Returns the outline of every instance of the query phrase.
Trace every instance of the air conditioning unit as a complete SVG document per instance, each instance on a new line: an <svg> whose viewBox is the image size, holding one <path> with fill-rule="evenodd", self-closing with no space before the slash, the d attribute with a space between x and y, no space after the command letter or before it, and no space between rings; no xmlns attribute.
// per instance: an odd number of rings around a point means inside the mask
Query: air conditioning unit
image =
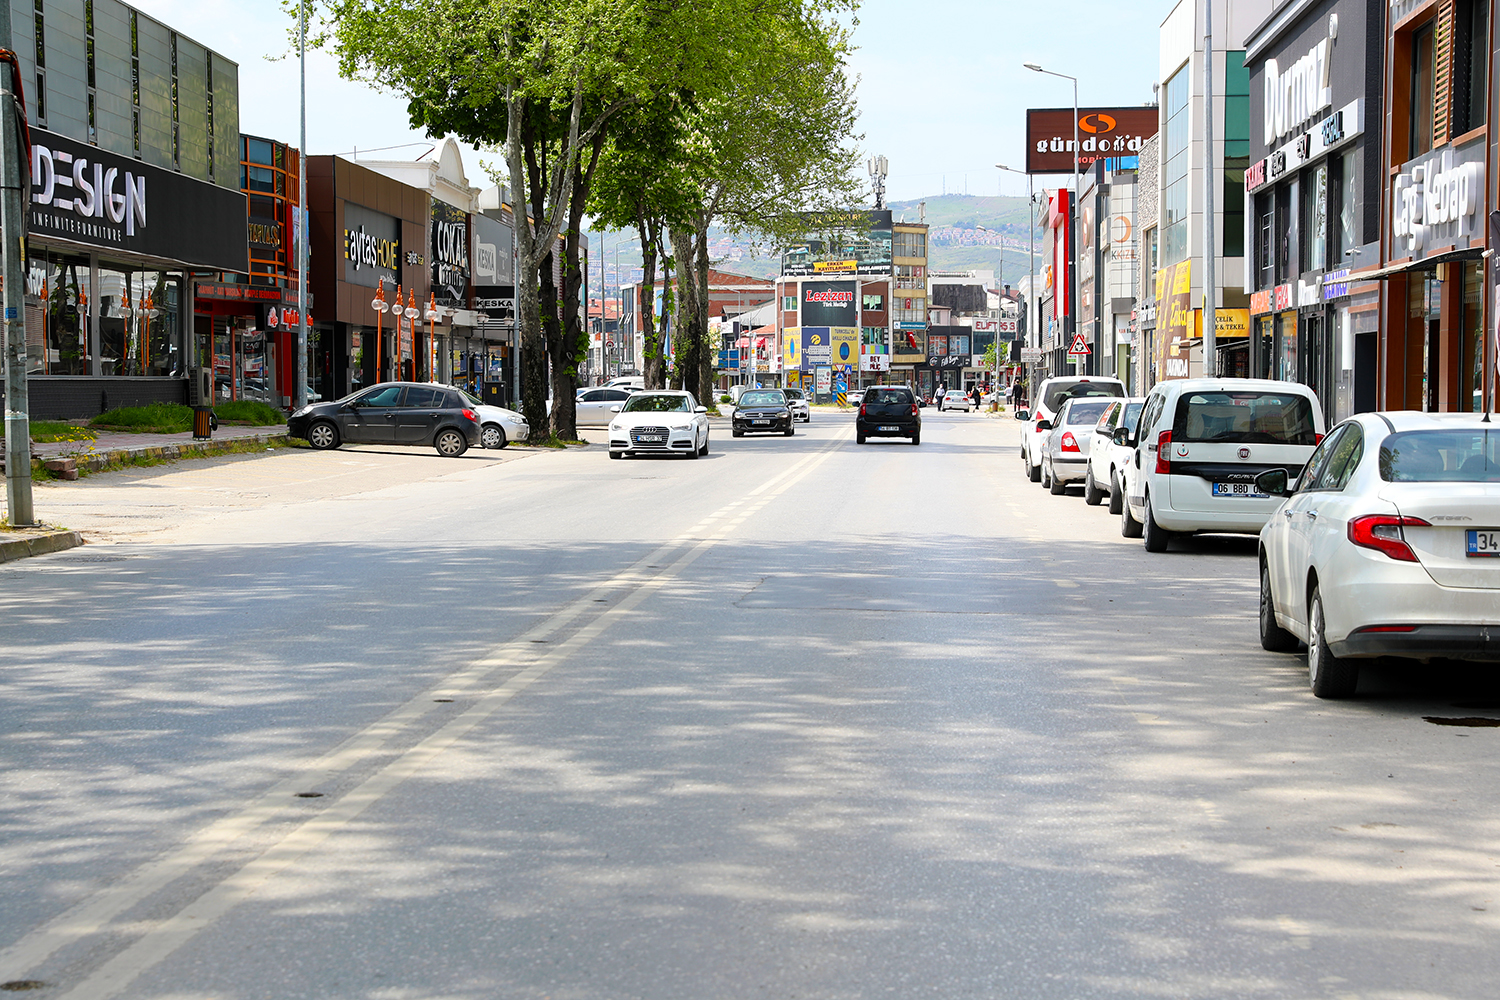
<svg viewBox="0 0 1500 1000"><path fill-rule="evenodd" d="M188 400L189 405L195 407L211 407L213 403L213 373L211 368L194 367L189 370Z"/></svg>

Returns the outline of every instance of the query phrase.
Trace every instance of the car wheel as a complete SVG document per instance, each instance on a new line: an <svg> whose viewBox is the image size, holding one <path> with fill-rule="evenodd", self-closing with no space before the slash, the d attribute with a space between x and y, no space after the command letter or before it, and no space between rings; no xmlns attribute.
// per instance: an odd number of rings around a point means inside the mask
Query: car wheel
<svg viewBox="0 0 1500 1000"><path fill-rule="evenodd" d="M1109 502L1108 509L1110 514L1119 515L1124 507L1123 489L1118 476L1112 472L1108 497Z"/></svg>
<svg viewBox="0 0 1500 1000"><path fill-rule="evenodd" d="M1084 488L1084 500L1087 505L1096 506L1100 504L1106 495L1104 491L1097 488L1092 475L1092 469L1091 464L1086 473Z"/></svg>
<svg viewBox="0 0 1500 1000"><path fill-rule="evenodd" d="M439 431L434 440L434 446L440 455L447 457L460 457L468 450L468 443L464 436L459 431L450 428Z"/></svg>
<svg viewBox="0 0 1500 1000"><path fill-rule="evenodd" d="M482 427L481 438L481 445L484 449L495 450L506 448L508 442L503 428L495 424L487 424Z"/></svg>
<svg viewBox="0 0 1500 1000"><path fill-rule="evenodd" d="M1260 567L1259 612L1259 627L1260 641L1264 650L1275 652L1295 652L1299 644L1296 637L1277 623L1274 612L1274 605L1268 564L1263 560Z"/></svg>
<svg viewBox="0 0 1500 1000"><path fill-rule="evenodd" d="M1358 684L1359 666L1354 661L1333 656L1326 642L1323 604L1319 590L1315 585L1312 591L1309 610L1308 666L1311 689L1316 697L1328 699L1339 699L1352 697Z"/></svg>
<svg viewBox="0 0 1500 1000"><path fill-rule="evenodd" d="M1041 481L1041 470L1040 463L1033 465L1026 458L1028 475L1030 482L1037 483Z"/></svg>
<svg viewBox="0 0 1500 1000"><path fill-rule="evenodd" d="M1128 538L1139 538L1142 534L1142 524L1134 518L1127 500L1122 497L1121 512L1121 536Z"/></svg>
<svg viewBox="0 0 1500 1000"><path fill-rule="evenodd" d="M339 433L335 425L326 421L319 421L311 426L307 433L307 439L312 448L320 450L336 449L340 443Z"/></svg>
<svg viewBox="0 0 1500 1000"><path fill-rule="evenodd" d="M622 451L613 450L609 451L609 458L617 460L623 458L624 452Z"/></svg>
<svg viewBox="0 0 1500 1000"><path fill-rule="evenodd" d="M738 438L743 436L744 432L739 429L732 429L732 437Z"/></svg>
<svg viewBox="0 0 1500 1000"><path fill-rule="evenodd" d="M1147 493L1145 500L1144 519L1142 523L1143 529L1142 535L1145 549L1150 552L1157 553L1166 551L1172 533L1160 527L1155 519L1150 495Z"/></svg>
<svg viewBox="0 0 1500 1000"><path fill-rule="evenodd" d="M1045 488L1050 490L1051 482L1050 470L1046 467L1045 458L1038 465L1041 485Z"/></svg>
<svg viewBox="0 0 1500 1000"><path fill-rule="evenodd" d="M862 444L866 443L866 435L862 433L857 433L856 438L856 444Z"/></svg>
<svg viewBox="0 0 1500 1000"><path fill-rule="evenodd" d="M702 445L697 454L700 456L707 456L709 453L709 435L707 431L705 431Z"/></svg>
<svg viewBox="0 0 1500 1000"><path fill-rule="evenodd" d="M1056 477L1055 470L1049 470L1049 492L1053 495L1064 495L1067 485Z"/></svg>
<svg viewBox="0 0 1500 1000"><path fill-rule="evenodd" d="M793 436L795 433L795 426L793 421L789 418L787 426L784 432L785 436Z"/></svg>
<svg viewBox="0 0 1500 1000"><path fill-rule="evenodd" d="M921 438L920 431L912 435L911 440L912 445L919 446L921 442Z"/></svg>

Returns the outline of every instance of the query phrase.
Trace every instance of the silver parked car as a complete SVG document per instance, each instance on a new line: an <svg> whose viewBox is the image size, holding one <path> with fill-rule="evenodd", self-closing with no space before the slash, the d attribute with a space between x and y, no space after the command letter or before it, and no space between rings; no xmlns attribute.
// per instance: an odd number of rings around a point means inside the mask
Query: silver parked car
<svg viewBox="0 0 1500 1000"><path fill-rule="evenodd" d="M1044 443L1042 459L1042 482L1054 496L1062 494L1069 483L1083 482L1087 474L1094 427L1114 400L1108 398L1071 397L1067 399L1051 421L1043 420L1038 424L1047 434Z"/></svg>

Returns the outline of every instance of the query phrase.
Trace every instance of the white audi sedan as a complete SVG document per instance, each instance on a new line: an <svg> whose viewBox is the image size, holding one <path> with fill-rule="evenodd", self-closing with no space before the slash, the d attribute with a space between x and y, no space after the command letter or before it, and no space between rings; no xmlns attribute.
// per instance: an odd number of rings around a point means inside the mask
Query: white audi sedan
<svg viewBox="0 0 1500 1000"><path fill-rule="evenodd" d="M1356 689L1361 660L1380 656L1500 661L1500 422L1486 423L1476 414L1397 412L1360 414L1335 427L1314 451L1292 491L1283 468L1264 472L1255 480L1259 491L1288 498L1260 533L1260 637L1266 650L1291 652L1305 641L1312 692L1322 698L1350 697Z"/></svg>
<svg viewBox="0 0 1500 1000"><path fill-rule="evenodd" d="M683 454L692 459L707 455L709 450L709 426L705 407L700 405L691 393L680 390L636 391L617 407L609 426L609 458L619 459L628 455L653 454Z"/></svg>

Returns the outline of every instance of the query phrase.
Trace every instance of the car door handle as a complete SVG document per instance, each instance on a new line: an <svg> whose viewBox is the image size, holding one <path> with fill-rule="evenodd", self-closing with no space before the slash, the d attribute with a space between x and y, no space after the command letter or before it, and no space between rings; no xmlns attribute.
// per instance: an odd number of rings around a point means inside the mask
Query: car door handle
<svg viewBox="0 0 1500 1000"><path fill-rule="evenodd" d="M1316 520L1318 516L1318 512L1315 510L1307 510L1307 516L1309 519Z"/></svg>
<svg viewBox="0 0 1500 1000"><path fill-rule="evenodd" d="M1282 513L1287 519L1291 519L1293 515L1293 511L1289 509L1283 509Z"/></svg>

